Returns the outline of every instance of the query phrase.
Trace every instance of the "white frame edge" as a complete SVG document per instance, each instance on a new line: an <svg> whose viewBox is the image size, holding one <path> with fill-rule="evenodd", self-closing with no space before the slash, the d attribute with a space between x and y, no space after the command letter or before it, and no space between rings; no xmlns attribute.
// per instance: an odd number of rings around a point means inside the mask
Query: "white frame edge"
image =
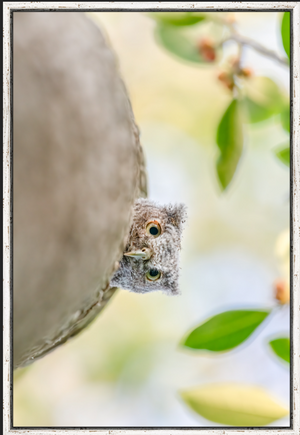
<svg viewBox="0 0 300 435"><path fill-rule="evenodd" d="M208 433L215 435L236 435L236 433L251 431L252 434L261 435L269 434L296 435L300 434L300 343L298 339L300 335L300 210L300 200L299 196L300 186L300 92L299 74L300 70L300 2L295 2L3 2L3 8L4 40L3 63L3 83L4 87L3 100L4 138L3 151L3 294L3 343L4 347L3 360L4 364L3 377L3 399L4 417L3 424L4 434L42 434L47 435L54 432L58 435L69 433L79 433L85 435L96 431L103 434L116 435L120 434L131 435L148 431L156 435L174 434L187 435L193 435L197 432ZM10 344L12 331L10 322L11 312L10 286L11 282L11 248L10 244L12 227L10 218L11 166L11 119L10 82L11 76L10 65L11 61L10 22L10 10L35 9L47 10L51 9L66 10L97 9L101 10L110 9L137 10L135 9L156 9L206 9L210 11L218 9L264 10L273 8L279 11L286 9L293 10L293 67L291 74L293 85L292 103L293 107L293 129L292 133L293 147L293 184L292 188L293 200L293 213L292 217L293 229L293 248L291 257L293 264L293 308L292 312L293 324L293 350L292 365L293 369L292 414L293 427L284 429L269 428L263 429L242 429L238 428L218 429L183 429L179 428L169 429L79 429L24 429L11 429L11 377Z"/></svg>

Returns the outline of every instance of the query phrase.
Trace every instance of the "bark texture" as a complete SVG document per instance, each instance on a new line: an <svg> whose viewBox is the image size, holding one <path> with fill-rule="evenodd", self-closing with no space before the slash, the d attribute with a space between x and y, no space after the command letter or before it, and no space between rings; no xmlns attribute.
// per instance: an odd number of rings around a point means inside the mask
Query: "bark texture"
<svg viewBox="0 0 300 435"><path fill-rule="evenodd" d="M105 305L117 289L108 286L117 261L121 256L130 223L132 205L137 196L146 196L146 179L142 149L139 142L139 136L125 88L119 76L114 57L97 26L80 12L14 12L13 87L13 333L14 367L21 367L44 355L77 333L91 321Z"/></svg>

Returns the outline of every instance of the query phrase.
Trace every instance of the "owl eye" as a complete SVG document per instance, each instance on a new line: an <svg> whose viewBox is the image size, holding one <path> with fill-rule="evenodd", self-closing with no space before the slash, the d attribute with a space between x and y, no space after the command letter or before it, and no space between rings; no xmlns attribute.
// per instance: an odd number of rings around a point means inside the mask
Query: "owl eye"
<svg viewBox="0 0 300 435"><path fill-rule="evenodd" d="M149 281L154 281L158 280L161 276L161 272L158 270L154 268L152 269L150 269L146 274L146 279Z"/></svg>
<svg viewBox="0 0 300 435"><path fill-rule="evenodd" d="M156 220L149 222L146 227L146 232L154 237L158 237L161 233L161 229L160 225Z"/></svg>

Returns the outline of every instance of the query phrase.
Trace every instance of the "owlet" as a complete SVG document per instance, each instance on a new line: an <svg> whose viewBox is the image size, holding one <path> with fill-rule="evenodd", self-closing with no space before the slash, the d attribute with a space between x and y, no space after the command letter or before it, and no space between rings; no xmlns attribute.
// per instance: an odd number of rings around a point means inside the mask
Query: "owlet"
<svg viewBox="0 0 300 435"><path fill-rule="evenodd" d="M178 204L161 206L149 200L140 198L134 204L132 223L125 250L118 269L113 276L110 283L111 287L118 287L139 293L145 293L153 291L160 290L169 295L174 295L179 293L178 279L179 277L179 252L181 248L181 236L183 227L186 217L186 207L182 204Z"/></svg>

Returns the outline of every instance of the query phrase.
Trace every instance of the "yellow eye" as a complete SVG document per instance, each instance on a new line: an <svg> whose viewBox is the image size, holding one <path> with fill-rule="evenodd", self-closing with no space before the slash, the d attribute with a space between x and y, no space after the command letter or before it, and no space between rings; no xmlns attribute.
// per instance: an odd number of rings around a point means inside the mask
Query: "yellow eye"
<svg viewBox="0 0 300 435"><path fill-rule="evenodd" d="M161 272L158 270L154 268L152 269L150 269L146 274L146 279L149 281L154 281L158 280L161 276Z"/></svg>
<svg viewBox="0 0 300 435"><path fill-rule="evenodd" d="M146 229L147 233L153 236L154 237L158 237L161 233L161 227L157 220L153 220L147 224Z"/></svg>

